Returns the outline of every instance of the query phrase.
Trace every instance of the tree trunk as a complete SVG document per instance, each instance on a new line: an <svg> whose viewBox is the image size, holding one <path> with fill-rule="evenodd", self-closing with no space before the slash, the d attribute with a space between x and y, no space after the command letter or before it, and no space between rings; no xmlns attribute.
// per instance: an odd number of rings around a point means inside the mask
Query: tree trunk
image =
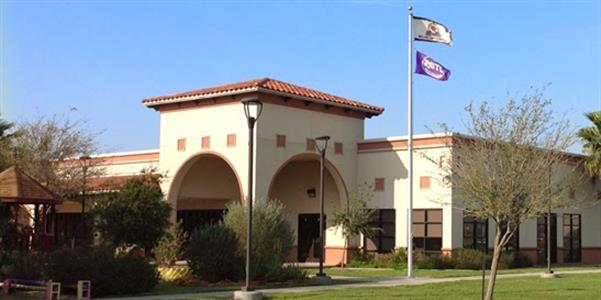
<svg viewBox="0 0 601 300"><path fill-rule="evenodd" d="M493 254L487 288L485 300L493 300L494 287L496 279L497 271L500 255L502 251L500 227L498 225L497 228L495 238L495 244Z"/></svg>

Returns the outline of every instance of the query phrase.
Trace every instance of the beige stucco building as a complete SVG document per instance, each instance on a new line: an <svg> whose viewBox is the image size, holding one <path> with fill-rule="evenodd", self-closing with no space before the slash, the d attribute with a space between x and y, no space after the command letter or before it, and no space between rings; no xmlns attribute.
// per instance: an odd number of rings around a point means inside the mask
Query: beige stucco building
<svg viewBox="0 0 601 300"><path fill-rule="evenodd" d="M136 174L144 167L155 167L166 176L162 186L166 200L174 207L173 220L181 220L187 230L219 220L227 202L246 200L248 188L248 129L241 99L252 96L263 102L263 110L256 126L254 184L254 198L257 202L277 199L284 204L289 221L297 235L297 242L290 254L290 261L311 261L317 259L314 247L318 236L319 192L319 157L315 148L315 137L325 135L332 137L326 155L325 201L326 219L331 218L334 211L344 207L348 194L361 187L370 186L374 196L368 205L377 210L373 225L383 228L373 239L356 238L347 248L340 233L327 222L326 247L326 262L332 264L341 262L345 251L364 246L371 251L385 252L407 246L407 158L405 137L364 139L364 121L383 113L383 108L312 90L276 80L266 78L142 100L144 105L157 111L160 119L160 144L157 150L104 154L107 176L125 178ZM494 226L464 218L463 212L452 204L457 201L451 186L443 184L438 166L422 155L414 155L414 246L428 251L447 252L464 247L489 247L488 237L493 237ZM601 263L601 205L591 205L587 208L554 211L553 250L556 261L580 261L584 263ZM520 227L519 232L511 247L522 251L536 261L544 258L544 219L528 221ZM449 135L419 135L414 137L416 152L432 157L450 154ZM585 182L573 197L597 196L597 183ZM62 213L75 212L64 207Z"/></svg>

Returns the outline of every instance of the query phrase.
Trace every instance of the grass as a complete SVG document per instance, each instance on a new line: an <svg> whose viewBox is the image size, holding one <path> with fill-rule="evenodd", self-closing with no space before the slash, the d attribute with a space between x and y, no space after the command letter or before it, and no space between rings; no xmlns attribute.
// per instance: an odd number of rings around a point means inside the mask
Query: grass
<svg viewBox="0 0 601 300"><path fill-rule="evenodd" d="M407 272L405 269L375 268L349 268L345 269L337 268L328 268L324 271L329 275L334 276L360 277L365 278L402 277L406 276ZM443 278L454 277L477 276L481 275L481 270L450 269L444 270L428 269L415 269L415 276L420 277ZM543 272L547 269L544 267L528 267L530 268L507 269L499 270L499 274L535 273L539 272ZM561 266L553 267L554 270L559 272L563 271L582 270L587 270L593 268L601 268L601 265L565 265ZM310 268L305 270L307 270L307 274L313 274L317 272L317 269Z"/></svg>
<svg viewBox="0 0 601 300"><path fill-rule="evenodd" d="M458 281L460 282L428 284L422 285L379 288L359 288L301 293L291 293L268 295L265 299L322 299L326 300L345 299L474 299L480 299L481 291L481 283L477 281ZM589 274L585 275L567 275L554 279L545 279L534 277L515 279L501 279L497 281L495 292L495 299L510 299L514 300L527 299L543 299L547 300L558 299L601 299L601 274Z"/></svg>
<svg viewBox="0 0 601 300"><path fill-rule="evenodd" d="M160 281L158 285L150 292L143 295L161 295L168 294L191 293L216 292L219 291L231 291L240 290L241 286L236 285L234 286L219 286L193 287L179 286L172 282L164 281ZM309 280L299 283L271 283L254 288L259 288L263 289L268 288L297 287L304 286L311 286L322 285L322 283ZM365 282L361 280L334 279L329 285L345 284L363 282Z"/></svg>

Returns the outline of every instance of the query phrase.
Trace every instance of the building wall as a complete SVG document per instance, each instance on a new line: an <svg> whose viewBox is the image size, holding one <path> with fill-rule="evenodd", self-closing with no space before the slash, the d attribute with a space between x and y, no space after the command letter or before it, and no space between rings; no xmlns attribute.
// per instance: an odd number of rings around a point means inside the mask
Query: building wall
<svg viewBox="0 0 601 300"><path fill-rule="evenodd" d="M248 133L246 119L243 109L243 105L239 102L218 105L198 107L177 110L161 111L160 116L160 172L167 174L162 184L167 200L175 206L185 177L200 156L204 154L218 156L229 164L238 178L244 194L247 189L247 147ZM227 136L231 134L236 134L236 146L227 146ZM208 147L202 148L203 137L209 137ZM177 147L180 139L185 139L185 148ZM174 221L176 211L175 209L171 215Z"/></svg>
<svg viewBox="0 0 601 300"><path fill-rule="evenodd" d="M401 145L394 142L402 139L391 138L393 148L381 149L370 149L360 150L358 156L358 174L357 185L374 185L376 178L384 178L385 184L384 191L374 191L374 199L370 206L374 208L394 208L396 215L396 239L395 244L397 248L407 248L407 242L408 187L407 170L408 156L405 145ZM443 210L443 249L454 247L457 243L452 231L461 228L454 217L456 214L453 209L451 203L452 192L450 187L443 183L443 176L437 164L431 160L438 161L441 156L448 155L450 149L444 145L444 141L440 140L435 143L423 143L423 145L416 145L414 156L413 209L427 209L438 208ZM430 177L430 188L420 188L420 177ZM382 140L369 140L362 143L375 143ZM423 138L424 141L431 138Z"/></svg>

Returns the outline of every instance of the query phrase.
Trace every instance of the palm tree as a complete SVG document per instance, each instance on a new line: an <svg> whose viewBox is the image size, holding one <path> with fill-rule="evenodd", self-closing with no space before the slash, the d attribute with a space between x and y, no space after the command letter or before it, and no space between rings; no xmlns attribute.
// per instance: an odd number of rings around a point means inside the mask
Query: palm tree
<svg viewBox="0 0 601 300"><path fill-rule="evenodd" d="M589 155L584 162L584 168L591 176L601 176L601 111L593 111L584 115L593 123L593 126L583 128L579 130L578 135L583 141L583 146L584 152Z"/></svg>

